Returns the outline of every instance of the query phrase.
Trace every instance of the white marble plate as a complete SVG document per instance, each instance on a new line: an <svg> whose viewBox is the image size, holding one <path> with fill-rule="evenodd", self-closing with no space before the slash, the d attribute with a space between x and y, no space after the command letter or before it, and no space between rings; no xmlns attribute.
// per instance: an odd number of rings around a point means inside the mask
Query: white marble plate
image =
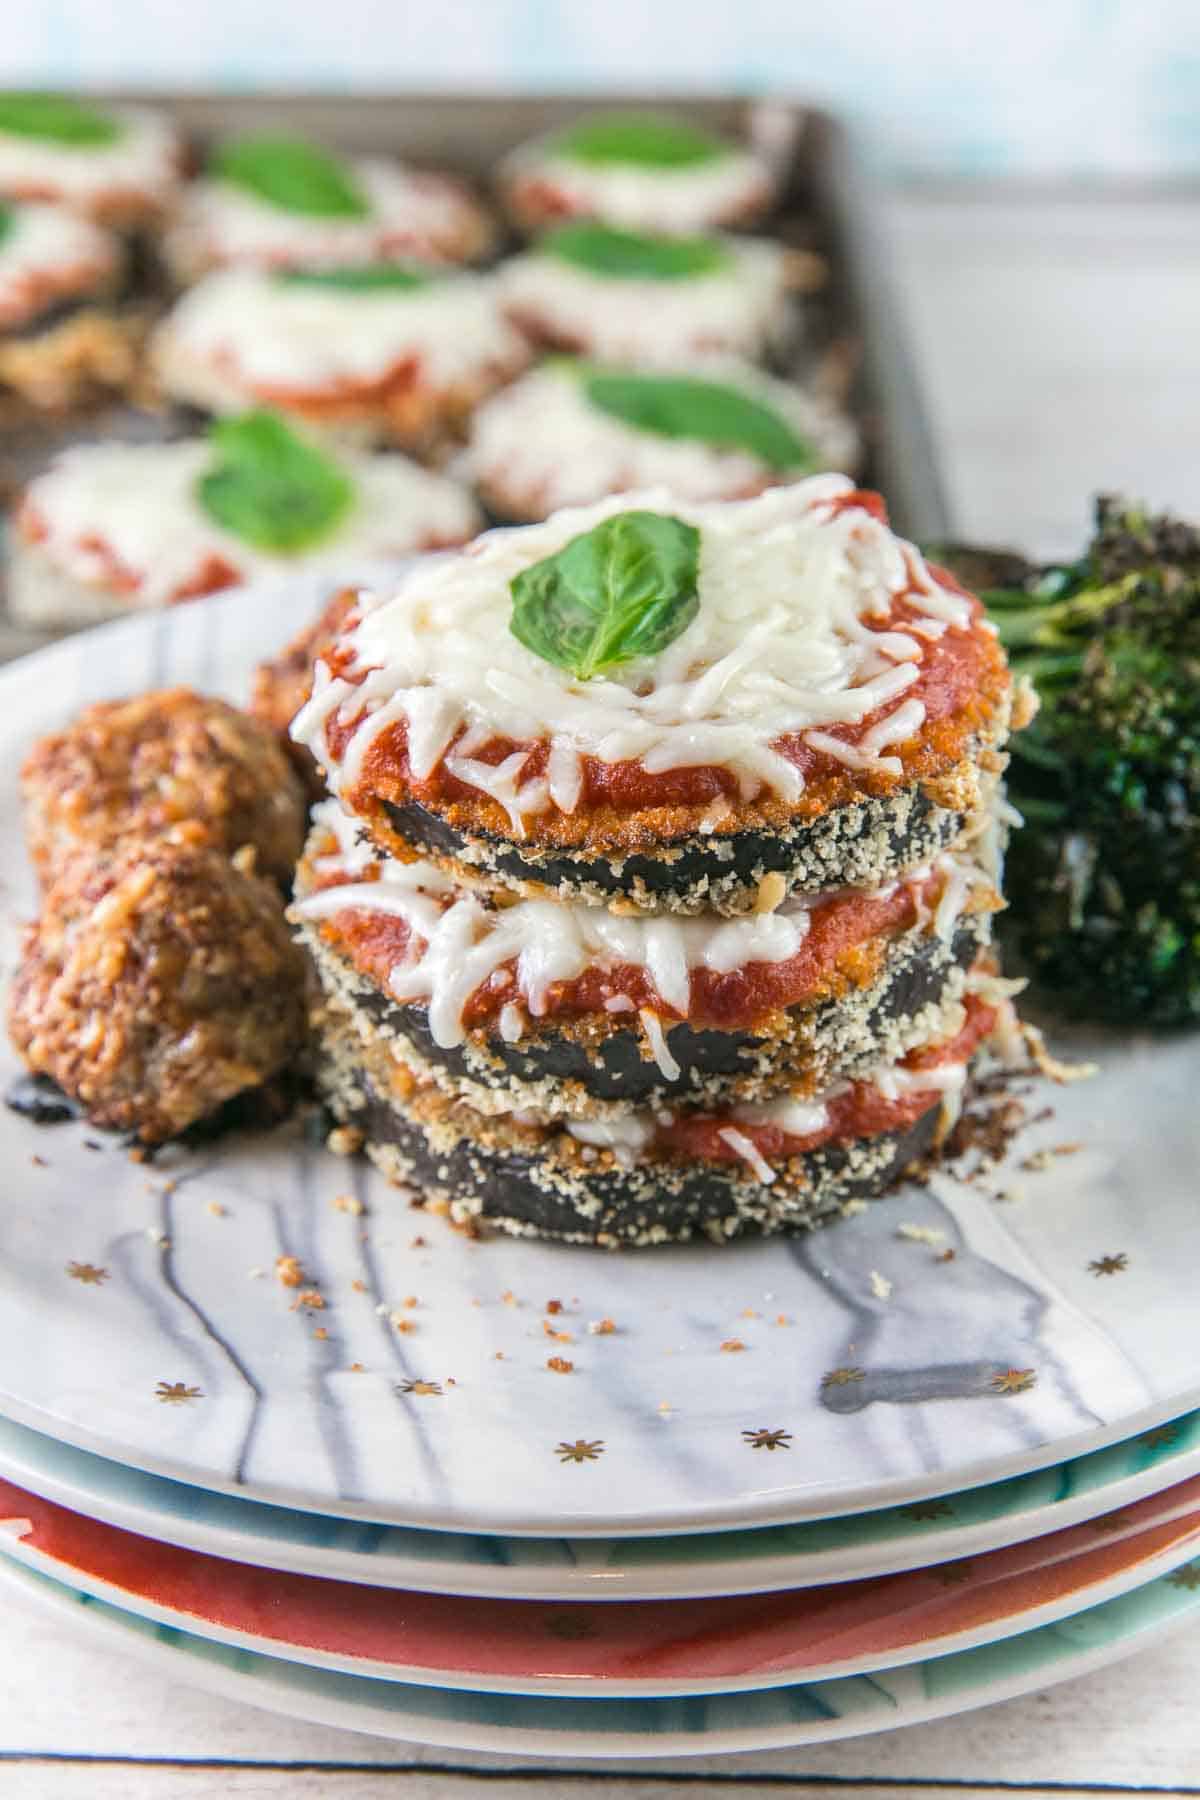
<svg viewBox="0 0 1200 1800"><path fill-rule="evenodd" d="M410 1208L363 1167L338 1160L291 1129L169 1153L153 1166L131 1162L116 1141L75 1125L39 1129L5 1110L0 1127L8 1200L0 1215L0 1413L88 1450L211 1489L350 1518L485 1533L607 1537L789 1522L896 1505L1044 1467L1142 1431L1200 1405L1200 1351L1190 1273L1200 1263L1198 1038L1099 1041L1100 1078L1044 1095L1056 1114L1025 1134L1008 1165L980 1187L940 1176L928 1191L910 1187L830 1230L788 1241L617 1254L500 1239L475 1243ZM76 637L0 673L0 850L7 960L32 897L17 824L16 770L32 738L89 699L180 680L240 697L252 667L313 610L312 588L237 593ZM328 1302L319 1316L299 1309L270 1273L283 1253L298 1255ZM1026 1171L1029 1154L1069 1142L1086 1147ZM913 1223L941 1234L935 1247L897 1234ZM333 1204L349 1191L367 1206L363 1217ZM619 1329L593 1337L587 1323L607 1316ZM550 1354L574 1363L566 1375L547 1369Z"/></svg>
<svg viewBox="0 0 1200 1800"><path fill-rule="evenodd" d="M0 1556L0 1580L86 1630L113 1650L152 1661L169 1677L278 1714L402 1741L459 1750L590 1760L702 1755L817 1744L932 1720L1018 1696L1101 1668L1200 1618L1200 1566L1195 1563L1079 1613L996 1642L891 1669L756 1691L659 1699L566 1698L450 1690L330 1671L222 1644L131 1614Z"/></svg>

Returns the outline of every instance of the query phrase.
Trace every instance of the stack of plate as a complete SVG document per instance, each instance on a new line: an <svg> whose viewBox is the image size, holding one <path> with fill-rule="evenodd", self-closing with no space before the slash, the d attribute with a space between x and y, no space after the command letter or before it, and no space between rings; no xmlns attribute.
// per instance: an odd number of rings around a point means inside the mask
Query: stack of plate
<svg viewBox="0 0 1200 1800"><path fill-rule="evenodd" d="M41 1131L11 1112L0 1119L7 1192L0 1218L0 1573L115 1642L169 1661L184 1678L283 1712L429 1744L530 1754L659 1755L796 1744L900 1725L1017 1693L1099 1665L1200 1611L1200 1366L1191 1272L1200 1261L1195 1041L1078 1043L1056 1030L1058 1050L1096 1056L1100 1074L1065 1088L1026 1083L1023 1127L1002 1160L905 1188L825 1231L794 1240L623 1253L464 1237L293 1128L223 1138L144 1163L74 1122ZM285 596L212 602L73 640L0 675L0 852L9 871L21 867L12 774L32 737L91 698L175 680L243 695L249 668L293 627Z"/></svg>

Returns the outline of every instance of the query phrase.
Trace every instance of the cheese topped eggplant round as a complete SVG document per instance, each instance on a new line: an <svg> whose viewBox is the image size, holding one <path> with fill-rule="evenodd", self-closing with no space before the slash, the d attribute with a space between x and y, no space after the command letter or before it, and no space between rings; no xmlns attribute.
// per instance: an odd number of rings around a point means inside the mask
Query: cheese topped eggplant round
<svg viewBox="0 0 1200 1800"><path fill-rule="evenodd" d="M859 455L858 435L847 417L818 394L768 376L747 363L726 359L659 372L556 359L541 366L489 399L472 418L469 444L457 472L471 482L495 516L514 521L536 521L561 507L586 505L609 494L662 485L681 497L700 501L747 498L769 487L795 481L821 468L853 471Z"/></svg>
<svg viewBox="0 0 1200 1800"><path fill-rule="evenodd" d="M197 597L256 577L327 568L334 574L468 539L478 522L474 504L465 490L398 455L371 457L348 453L335 458L298 437L271 414L251 414L216 426L210 437L157 445L110 443L77 446L63 453L26 488L13 525L16 544L10 576L10 605L28 620L83 620Z"/></svg>
<svg viewBox="0 0 1200 1800"><path fill-rule="evenodd" d="M124 253L116 236L63 206L37 203L0 204L0 333L37 328L49 315L60 316L64 307L114 297L124 277Z"/></svg>
<svg viewBox="0 0 1200 1800"><path fill-rule="evenodd" d="M160 328L151 353L162 385L173 398L218 414L261 403L300 416L315 427L339 427L407 439L447 417L464 411L527 363L528 349L498 309L493 278L477 274L419 271L406 265L366 264L318 271L231 269L208 275L181 299Z"/></svg>
<svg viewBox="0 0 1200 1800"><path fill-rule="evenodd" d="M473 262L490 249L494 232L489 217L462 182L448 174L411 168L387 158L342 156L304 139L264 133L230 140L216 148L202 177L188 188L176 225L167 238L166 254L177 279L188 281L211 269L230 266L317 268L409 258L426 263Z"/></svg>
<svg viewBox="0 0 1200 1800"><path fill-rule="evenodd" d="M130 229L161 220L174 203L181 181L183 154L179 132L159 113L143 106L102 106L73 97L13 92L0 95L0 195L15 200L56 202L117 228Z"/></svg>
<svg viewBox="0 0 1200 1800"><path fill-rule="evenodd" d="M370 600L316 668L314 692L292 729L327 769L331 788L385 848L397 842L471 862L499 880L549 882L592 898L624 893L641 905L736 911L753 904L764 879L810 891L828 886L830 873L859 885L880 881L950 841L978 800L978 759L1007 729L1010 681L994 634L974 601L889 529L877 499L828 474L742 502L705 505L653 490L559 513L540 525L487 534L464 552L412 568L391 598Z"/></svg>
<svg viewBox="0 0 1200 1800"><path fill-rule="evenodd" d="M523 229L535 231L568 218L594 218L630 229L681 232L752 223L772 201L775 183L767 161L752 151L683 120L655 113L598 114L519 146L501 164L499 182L508 210Z"/></svg>
<svg viewBox="0 0 1200 1800"><path fill-rule="evenodd" d="M663 367L700 355L725 353L759 360L782 335L788 323L789 268L787 252L779 243L763 239L633 233L581 220L551 231L533 248L501 265L498 276L501 300L511 319L537 344L614 362Z"/></svg>

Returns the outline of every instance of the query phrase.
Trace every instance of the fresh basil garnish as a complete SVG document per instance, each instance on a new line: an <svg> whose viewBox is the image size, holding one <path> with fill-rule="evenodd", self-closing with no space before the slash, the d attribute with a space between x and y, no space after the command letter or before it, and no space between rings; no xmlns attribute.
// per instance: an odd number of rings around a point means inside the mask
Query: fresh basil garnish
<svg viewBox="0 0 1200 1800"><path fill-rule="evenodd" d="M398 264L380 263L373 264L311 269L287 269L278 271L275 278L281 284L359 293L407 292L428 287L431 276Z"/></svg>
<svg viewBox="0 0 1200 1800"><path fill-rule="evenodd" d="M46 140L63 146L99 147L111 144L121 136L121 123L110 114L66 96L35 92L11 92L0 94L0 132L23 137Z"/></svg>
<svg viewBox="0 0 1200 1800"><path fill-rule="evenodd" d="M279 209L311 217L365 218L371 208L344 160L303 139L273 134L256 134L234 139L216 148L208 167L214 177L240 187Z"/></svg>
<svg viewBox="0 0 1200 1800"><path fill-rule="evenodd" d="M654 114L608 114L581 121L554 138L554 150L572 160L595 165L622 164L661 169L685 168L709 162L724 154L724 145L709 133L682 120Z"/></svg>
<svg viewBox="0 0 1200 1800"><path fill-rule="evenodd" d="M539 250L602 277L620 279L677 280L712 274L732 266L730 250L718 239L704 236L680 237L634 233L596 222L579 220L549 231L539 242Z"/></svg>
<svg viewBox="0 0 1200 1800"><path fill-rule="evenodd" d="M509 628L522 644L545 660L585 680L640 657L656 655L685 631L699 609L698 580L700 533L695 527L674 516L636 510L612 515L589 531L570 540L562 549L521 572L509 583L514 605Z"/></svg>
<svg viewBox="0 0 1200 1800"><path fill-rule="evenodd" d="M0 200L0 245L4 242L11 233L15 223L15 212L12 206Z"/></svg>
<svg viewBox="0 0 1200 1800"><path fill-rule="evenodd" d="M354 486L335 461L296 435L276 414L258 411L217 422L209 432L215 455L211 468L198 479L195 492L199 503L217 524L261 550L283 553L302 551L325 538L336 528L354 501Z"/></svg>
<svg viewBox="0 0 1200 1800"><path fill-rule="evenodd" d="M796 435L783 417L766 405L733 386L694 377L644 374L615 370L587 371L582 379L586 396L592 406L642 431L669 438L686 439L749 452L774 470L816 468L818 460L812 445Z"/></svg>

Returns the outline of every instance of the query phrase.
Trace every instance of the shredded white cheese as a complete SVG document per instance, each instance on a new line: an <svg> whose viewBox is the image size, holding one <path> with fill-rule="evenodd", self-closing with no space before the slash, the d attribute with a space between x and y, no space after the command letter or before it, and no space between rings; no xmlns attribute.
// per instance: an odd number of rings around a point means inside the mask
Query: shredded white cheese
<svg viewBox="0 0 1200 1800"><path fill-rule="evenodd" d="M768 788L794 804L804 789L801 771L776 743L796 733L851 767L894 775L900 761L830 735L830 726L866 724L910 735L919 728L917 701L903 694L920 675L920 641L886 628L894 603L902 594L918 611L963 629L972 616L966 600L937 586L916 550L858 506L834 507L853 487L845 477L827 474L738 503L702 505L656 490L607 499L592 507L558 513L541 525L486 534L462 553L415 565L392 598L373 608L347 639L354 669L372 672L370 692L346 695L340 718L360 721L339 760L325 741L325 718L303 715L292 728L329 770L334 792L348 792L359 776L363 748L388 721L408 721L412 774L422 780L450 753L463 757L465 731L475 749L495 736L526 744L551 737L556 747L551 781L520 786L518 769L481 778L523 817L556 805L565 810L579 791L573 769L585 755L606 763L639 760L650 773L690 766L723 766L735 774L745 800ZM635 508L672 513L701 529L698 613L684 632L657 656L638 659L604 676L582 681L525 648L510 631L512 578L613 514Z"/></svg>
<svg viewBox="0 0 1200 1800"><path fill-rule="evenodd" d="M325 567L347 579L355 564L404 558L430 540L466 540L479 523L474 503L459 486L398 455L372 457L346 452L339 459L355 484L355 503L333 533L309 549L288 556L262 551L220 527L195 499L195 482L212 465L213 448L201 439L166 444L136 445L113 442L81 445L67 450L25 489L25 513L45 530L35 537L37 551L75 581L116 593L130 609L163 605L198 576L214 556L230 566L238 579ZM113 589L113 563L138 584L131 592ZM338 696L322 683L319 705L336 706Z"/></svg>
<svg viewBox="0 0 1200 1800"><path fill-rule="evenodd" d="M80 211L91 211L119 197L163 205L171 199L180 183L180 139L174 127L158 112L139 106L104 106L103 111L119 123L121 134L108 144L72 145L0 131L0 195L58 200Z"/></svg>
<svg viewBox="0 0 1200 1800"><path fill-rule="evenodd" d="M418 289L354 291L280 280L254 269L232 268L204 277L179 300L159 330L153 353L167 381L186 398L190 372L207 375L210 388L214 372L227 386L231 404L244 403L246 395L283 390L309 394L378 382L411 362L417 390L438 392L477 381L491 373L518 369L527 357L521 339L498 309L494 277L457 272L438 275Z"/></svg>
<svg viewBox="0 0 1200 1800"><path fill-rule="evenodd" d="M52 301L71 295L86 296L116 281L123 257L116 237L64 206L30 203L13 207L9 229L0 236L0 328L10 328L35 317L45 303L46 283Z"/></svg>
<svg viewBox="0 0 1200 1800"><path fill-rule="evenodd" d="M873 1297L882 1301L886 1301L892 1293L894 1284L878 1270L871 1270L869 1280L871 1293Z"/></svg>
<svg viewBox="0 0 1200 1800"><path fill-rule="evenodd" d="M774 184L768 164L749 150L731 144L704 161L677 167L652 167L629 162L591 162L578 160L563 152L553 135L522 145L506 157L500 167L500 184L509 189L530 181L553 192L556 216L591 216L631 230L693 233L738 216L744 209L770 196Z"/></svg>
<svg viewBox="0 0 1200 1800"><path fill-rule="evenodd" d="M717 1134L720 1139L742 1159L761 1182L768 1184L774 1181L775 1173L752 1140L732 1127L723 1127Z"/></svg>
<svg viewBox="0 0 1200 1800"><path fill-rule="evenodd" d="M619 1164L630 1168L653 1138L655 1127L652 1119L636 1114L601 1121L569 1120L566 1124L567 1132L578 1141L593 1148L610 1150Z"/></svg>
<svg viewBox="0 0 1200 1800"><path fill-rule="evenodd" d="M675 495L701 501L735 498L789 477L747 451L645 431L590 404L580 374L552 361L492 396L473 416L469 447L453 472L488 491L500 509L507 503L508 516L541 517L564 506L587 505L611 493L657 486L668 487ZM722 382L768 406L816 450L821 468L852 471L858 459L858 435L848 418L796 384L774 380L748 364L722 359L672 371Z"/></svg>
<svg viewBox="0 0 1200 1800"><path fill-rule="evenodd" d="M333 800L314 808L314 832L331 834L336 848L311 855L310 867L318 876L344 870L345 880L300 897L290 910L297 920L321 920L349 910L401 918L409 932L404 958L390 972L386 987L396 1000L426 1000L433 1039L444 1048L463 1042L463 1013L469 999L512 963L519 1004L510 1001L500 1012L500 1032L505 1041L516 1042L525 1030L525 1010L535 1018L545 1016L550 988L595 970L641 970L661 1002L684 1019L691 1013L691 982L695 970L724 975L755 965L781 964L797 956L809 932L812 911L839 894L791 895L774 911L737 916L621 915L579 902L519 897L498 908L429 861L381 858L358 841L356 822ZM821 1129L826 1121L825 1103L785 1097L737 1111L742 1120L775 1125L798 1137ZM881 1070L877 1082L893 1096L955 1086L957 1077L938 1069L924 1072ZM644 1006L638 1015L655 1060L668 1080L680 1074L658 1012ZM938 872L949 886L961 865L957 852L946 852L909 878L916 888ZM635 999L618 991L604 997L604 1011L614 1015L636 1011ZM372 862L377 879L357 880Z"/></svg>
<svg viewBox="0 0 1200 1800"><path fill-rule="evenodd" d="M463 1011L468 999L508 962L515 962L516 989L532 1016L544 1016L550 986L572 980L592 967L643 969L661 1000L682 1016L689 1011L691 971L698 968L726 974L749 964L783 962L797 953L807 934L814 896L796 897L774 912L731 919L671 915L621 916L580 903L524 898L496 910L482 896L458 886L434 864L419 860L406 864L390 859L379 863L380 879L324 888L297 901L292 910L297 919L322 919L344 910L374 912L402 918L411 933L405 959L389 974L388 989L397 1000L427 1000L433 1039L445 1048L463 1041ZM678 1073L657 1015L647 1009L640 1016L661 1068L673 1079ZM345 816L333 801L316 808L315 822L332 830ZM634 1002L627 996L612 996L612 1011L632 1010ZM337 858L316 858L315 868L329 867Z"/></svg>
<svg viewBox="0 0 1200 1800"><path fill-rule="evenodd" d="M501 302L517 323L529 326L536 334L601 359L662 367L692 355L719 352L757 358L782 327L787 299L786 251L768 240L729 239L730 263L707 273L671 280L605 277L537 248L510 259L498 270Z"/></svg>

